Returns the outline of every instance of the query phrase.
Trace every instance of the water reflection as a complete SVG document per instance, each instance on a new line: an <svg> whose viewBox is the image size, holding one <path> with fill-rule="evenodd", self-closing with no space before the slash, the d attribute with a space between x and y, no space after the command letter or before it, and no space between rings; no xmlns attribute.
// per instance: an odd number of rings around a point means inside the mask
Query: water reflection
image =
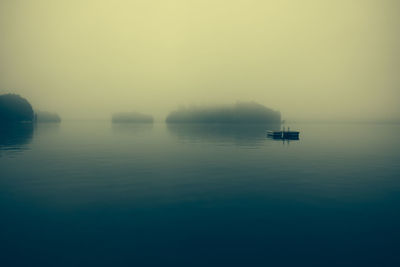
<svg viewBox="0 0 400 267"><path fill-rule="evenodd" d="M112 131L115 133L119 134L138 135L144 134L150 132L153 128L153 123L112 123Z"/></svg>
<svg viewBox="0 0 400 267"><path fill-rule="evenodd" d="M268 139L276 140L285 142L285 141L289 142L290 141L296 141L300 140L299 136L290 136L286 137L271 135L267 135Z"/></svg>
<svg viewBox="0 0 400 267"><path fill-rule="evenodd" d="M27 145L31 142L33 136L34 126L32 123L21 123L19 124L1 125L0 134L0 151L19 151L28 149Z"/></svg>
<svg viewBox="0 0 400 267"><path fill-rule="evenodd" d="M60 123L47 122L45 123L37 123L35 126L35 135L38 136L46 134L51 134L58 133L60 129Z"/></svg>
<svg viewBox="0 0 400 267"><path fill-rule="evenodd" d="M280 124L272 124L268 125L262 124L192 124L188 123L186 124L167 124L168 131L180 139L180 140L194 142L199 142L233 143L237 145L250 146L257 146L266 140L266 130L271 129L275 130L280 128Z"/></svg>

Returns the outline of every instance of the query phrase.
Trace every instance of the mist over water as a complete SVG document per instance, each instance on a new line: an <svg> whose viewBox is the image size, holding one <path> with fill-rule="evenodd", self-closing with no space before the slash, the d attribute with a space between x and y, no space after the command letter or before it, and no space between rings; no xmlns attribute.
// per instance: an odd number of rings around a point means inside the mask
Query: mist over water
<svg viewBox="0 0 400 267"><path fill-rule="evenodd" d="M400 18L400 0L296 0L274 1L244 0L115 0L69 0L0 0L0 266L219 266L400 266L400 137L400 80L399 76ZM292 131L281 132L282 126Z"/></svg>
<svg viewBox="0 0 400 267"><path fill-rule="evenodd" d="M399 2L394 0L307 1L224 1L220 0L190 1L185 0L115 1L65 1L39 0L32 2L7 0L0 3L0 92L17 93L29 99L35 109L57 112L63 119L107 119L114 113L135 111L153 115L157 121L163 121L168 113L179 106L229 104L239 101L256 101L282 113L284 119L321 120L391 120L400 118L398 65L399 59Z"/></svg>

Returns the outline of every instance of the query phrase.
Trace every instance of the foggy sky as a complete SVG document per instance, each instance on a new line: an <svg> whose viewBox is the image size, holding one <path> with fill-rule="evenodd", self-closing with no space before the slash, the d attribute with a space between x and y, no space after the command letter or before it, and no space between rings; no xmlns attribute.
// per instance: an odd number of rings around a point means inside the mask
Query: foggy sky
<svg viewBox="0 0 400 267"><path fill-rule="evenodd" d="M137 111L153 114L158 118L165 116L168 111L182 105L231 103L238 101L255 101L281 111L284 119L400 118L400 94L399 90L400 4L395 0L306 0L278 1L256 0L165 0L115 1L0 0L0 92L16 92L29 99L35 108L57 112L65 118L109 118L112 112Z"/></svg>

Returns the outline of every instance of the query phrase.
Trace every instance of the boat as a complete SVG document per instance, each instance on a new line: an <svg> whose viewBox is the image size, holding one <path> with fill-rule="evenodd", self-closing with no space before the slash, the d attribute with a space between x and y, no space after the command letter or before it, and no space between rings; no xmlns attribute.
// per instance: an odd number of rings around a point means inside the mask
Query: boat
<svg viewBox="0 0 400 267"><path fill-rule="evenodd" d="M300 132L298 131L290 131L290 127L286 132L285 129L286 128L282 128L284 129L279 131L267 130L267 136L273 139L288 140L299 140L299 136Z"/></svg>

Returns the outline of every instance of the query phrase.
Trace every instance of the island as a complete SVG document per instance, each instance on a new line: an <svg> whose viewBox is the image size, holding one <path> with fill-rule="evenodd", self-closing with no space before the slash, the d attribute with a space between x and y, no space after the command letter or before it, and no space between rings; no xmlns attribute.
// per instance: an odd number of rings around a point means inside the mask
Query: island
<svg viewBox="0 0 400 267"><path fill-rule="evenodd" d="M181 108L172 112L167 116L166 121L168 123L220 123L243 124L281 124L281 116L280 112L266 107L255 102L238 102L232 105L208 107L202 106L198 106L187 108Z"/></svg>
<svg viewBox="0 0 400 267"><path fill-rule="evenodd" d="M34 112L31 104L24 98L16 94L4 94L0 96L0 124L21 123L25 123L27 122L32 123L34 120Z"/></svg>
<svg viewBox="0 0 400 267"><path fill-rule="evenodd" d="M60 117L57 113L44 111L36 111L35 114L35 118L36 122L41 123L57 123L61 122L61 118Z"/></svg>
<svg viewBox="0 0 400 267"><path fill-rule="evenodd" d="M116 113L112 115L112 123L153 123L153 116L136 112L122 112L120 113Z"/></svg>

